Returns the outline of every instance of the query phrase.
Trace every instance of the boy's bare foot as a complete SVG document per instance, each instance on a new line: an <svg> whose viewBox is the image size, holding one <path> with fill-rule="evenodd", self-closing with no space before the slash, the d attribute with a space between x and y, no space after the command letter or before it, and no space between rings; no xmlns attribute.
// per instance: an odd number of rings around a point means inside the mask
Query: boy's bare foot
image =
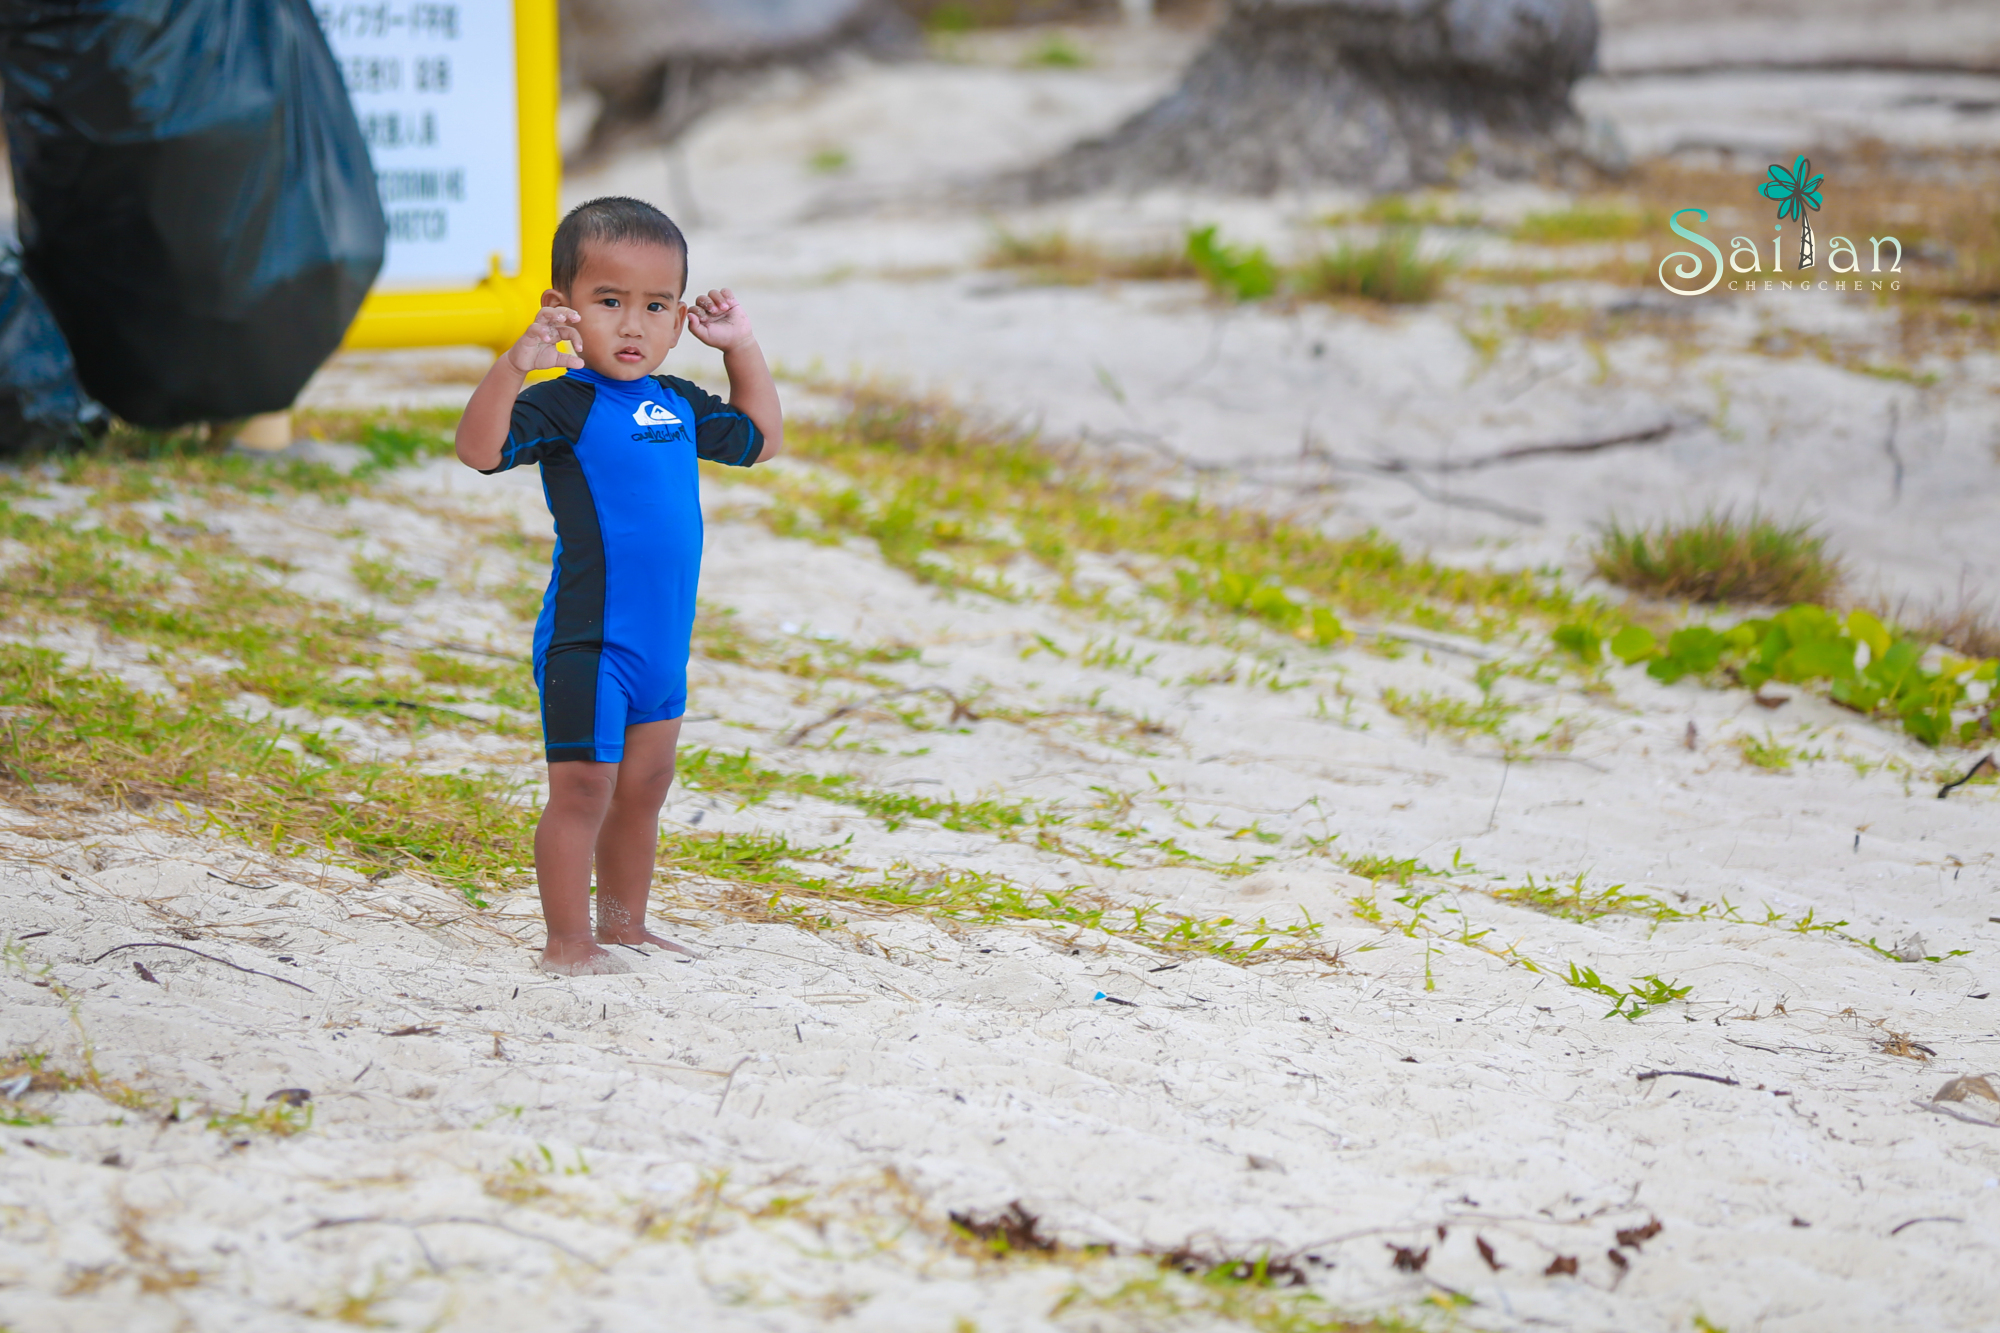
<svg viewBox="0 0 2000 1333"><path fill-rule="evenodd" d="M592 941L560 941L551 939L539 959L540 970L553 975L570 976L586 976L622 973L630 970L624 961Z"/></svg>
<svg viewBox="0 0 2000 1333"><path fill-rule="evenodd" d="M600 944L640 945L649 944L694 959L700 959L703 955L668 938L656 934L645 928L643 924L620 923L615 927L609 924L600 924L595 937Z"/></svg>

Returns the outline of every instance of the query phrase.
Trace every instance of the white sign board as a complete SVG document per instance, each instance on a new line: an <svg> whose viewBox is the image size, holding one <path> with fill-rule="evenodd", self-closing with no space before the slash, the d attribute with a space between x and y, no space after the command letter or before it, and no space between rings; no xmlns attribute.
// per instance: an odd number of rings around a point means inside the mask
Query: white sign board
<svg viewBox="0 0 2000 1333"><path fill-rule="evenodd" d="M514 0L330 0L315 9L340 68L370 153L388 229L387 255L376 286L382 289L471 287L491 273L496 253L504 273L520 270L520 218Z"/></svg>

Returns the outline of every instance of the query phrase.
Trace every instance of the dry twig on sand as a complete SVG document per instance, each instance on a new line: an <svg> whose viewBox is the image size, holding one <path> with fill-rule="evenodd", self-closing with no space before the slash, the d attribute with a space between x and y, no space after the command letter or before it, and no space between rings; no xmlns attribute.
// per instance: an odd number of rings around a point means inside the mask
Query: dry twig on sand
<svg viewBox="0 0 2000 1333"><path fill-rule="evenodd" d="M182 945L163 942L134 942L113 947L90 961L93 965L114 953L130 948L160 948L177 950L252 975L263 977L301 990L309 994L313 993L310 988L294 981L246 967Z"/></svg>

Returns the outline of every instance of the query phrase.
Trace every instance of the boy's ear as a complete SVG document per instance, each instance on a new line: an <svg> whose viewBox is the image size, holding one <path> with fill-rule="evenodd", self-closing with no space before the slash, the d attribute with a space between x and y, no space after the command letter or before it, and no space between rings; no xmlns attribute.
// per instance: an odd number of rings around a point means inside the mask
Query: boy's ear
<svg viewBox="0 0 2000 1333"><path fill-rule="evenodd" d="M551 288L544 291L541 295L540 304L542 308L565 306L567 302L563 294Z"/></svg>

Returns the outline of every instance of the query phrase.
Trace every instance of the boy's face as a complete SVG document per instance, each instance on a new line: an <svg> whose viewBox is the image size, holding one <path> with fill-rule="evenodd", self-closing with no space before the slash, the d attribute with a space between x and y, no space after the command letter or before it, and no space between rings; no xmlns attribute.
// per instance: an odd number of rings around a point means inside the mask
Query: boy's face
<svg viewBox="0 0 2000 1333"><path fill-rule="evenodd" d="M545 291L543 306L567 305L579 313L579 347L574 349L587 367L609 378L634 381L653 372L679 340L687 313L680 299L685 279L681 254L667 246L633 242L596 242L585 246L575 282L569 292Z"/></svg>

